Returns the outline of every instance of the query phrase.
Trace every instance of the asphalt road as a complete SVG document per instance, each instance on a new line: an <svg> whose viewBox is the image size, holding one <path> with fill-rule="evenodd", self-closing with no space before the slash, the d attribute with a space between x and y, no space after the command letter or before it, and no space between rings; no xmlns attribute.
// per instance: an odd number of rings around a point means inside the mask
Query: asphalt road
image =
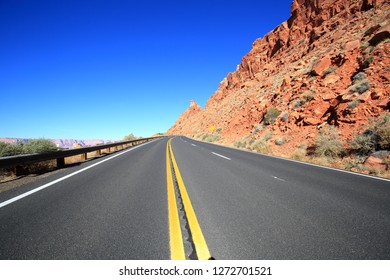
<svg viewBox="0 0 390 280"><path fill-rule="evenodd" d="M93 167L0 209L0 259L169 259L168 228L166 189L165 147L166 139L143 145ZM69 170L64 170L67 174L97 163L95 160ZM32 189L65 175L61 173L52 178L48 177L44 182L38 181ZM103 161L110 155L96 161Z"/></svg>
<svg viewBox="0 0 390 280"><path fill-rule="evenodd" d="M390 181L378 179L238 150L196 141L183 137L175 137L171 142L172 150L209 251L215 259L390 259ZM170 259L171 253L170 228L167 197L167 174L166 153L167 139L161 139L137 147L63 170L29 185L0 194L0 259ZM70 174L74 175L2 207L2 202Z"/></svg>

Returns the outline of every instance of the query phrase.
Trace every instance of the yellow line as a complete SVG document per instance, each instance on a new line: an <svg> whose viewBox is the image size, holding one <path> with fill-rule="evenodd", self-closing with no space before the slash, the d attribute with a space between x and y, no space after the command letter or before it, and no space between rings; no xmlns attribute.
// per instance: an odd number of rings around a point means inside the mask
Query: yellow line
<svg viewBox="0 0 390 280"><path fill-rule="evenodd" d="M169 157L168 147L170 139L167 143L166 152L166 158L167 180L168 206L169 226L170 244L171 260L184 260L186 259L185 255L182 235L179 218L178 210L177 208L175 192L173 183L172 172Z"/></svg>
<svg viewBox="0 0 390 280"><path fill-rule="evenodd" d="M211 256L207 245L201 229L194 210L185 186L173 153L171 143L169 142L169 149L175 173L184 207L189 225L196 252L199 260L207 260L211 258Z"/></svg>

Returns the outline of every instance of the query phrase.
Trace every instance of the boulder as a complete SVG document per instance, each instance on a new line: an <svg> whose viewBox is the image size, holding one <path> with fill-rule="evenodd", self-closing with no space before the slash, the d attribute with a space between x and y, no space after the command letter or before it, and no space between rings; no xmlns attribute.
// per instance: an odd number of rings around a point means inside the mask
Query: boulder
<svg viewBox="0 0 390 280"><path fill-rule="evenodd" d="M375 35L369 40L370 45L376 45L385 40L389 38L390 38L390 24L387 24L379 29Z"/></svg>
<svg viewBox="0 0 390 280"><path fill-rule="evenodd" d="M304 118L304 124L309 125L317 125L321 123L321 121L322 120L311 117L306 117L308 118Z"/></svg>
<svg viewBox="0 0 390 280"><path fill-rule="evenodd" d="M346 43L344 48L346 51L350 51L356 49L358 49L360 46L360 40L352 40L354 41L350 41Z"/></svg>
<svg viewBox="0 0 390 280"><path fill-rule="evenodd" d="M325 72L332 64L331 58L327 55L323 57L316 62L312 69L312 73L315 75L319 76L323 76L325 73Z"/></svg>
<svg viewBox="0 0 390 280"><path fill-rule="evenodd" d="M387 99L380 100L378 104L377 103L377 107L386 108L390 106L390 98L385 98Z"/></svg>
<svg viewBox="0 0 390 280"><path fill-rule="evenodd" d="M386 170L387 168L386 164L384 163L383 159L375 157L371 155L364 161L364 166L368 168L383 170Z"/></svg>

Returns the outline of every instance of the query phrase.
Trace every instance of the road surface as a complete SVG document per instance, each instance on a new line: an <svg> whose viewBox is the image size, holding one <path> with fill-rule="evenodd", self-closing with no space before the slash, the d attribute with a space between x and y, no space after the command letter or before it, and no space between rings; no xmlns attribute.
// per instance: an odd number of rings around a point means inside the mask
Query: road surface
<svg viewBox="0 0 390 280"><path fill-rule="evenodd" d="M0 193L0 259L169 259L174 258L203 259L211 257L221 259L390 259L390 181L282 159L201 142L183 137L176 137L168 142L167 138L157 140L55 172L28 185Z"/></svg>

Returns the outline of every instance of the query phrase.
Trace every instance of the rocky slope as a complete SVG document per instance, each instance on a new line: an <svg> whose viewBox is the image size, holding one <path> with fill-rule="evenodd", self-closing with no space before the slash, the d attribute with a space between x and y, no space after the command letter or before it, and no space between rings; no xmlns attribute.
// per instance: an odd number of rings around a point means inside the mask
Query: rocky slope
<svg viewBox="0 0 390 280"><path fill-rule="evenodd" d="M295 0L291 5L291 17L262 38L258 39L253 43L251 51L243 57L235 72L229 73L203 109L192 101L189 109L185 111L167 133L195 137L205 133L218 132L219 142L229 144L247 139L256 140L267 135L272 153L283 156L290 156L303 142L309 146L313 144L319 131L325 126L335 126L343 137L345 146L357 132L361 131L370 118L377 117L390 109L390 15L389 2L382 0Z"/></svg>

